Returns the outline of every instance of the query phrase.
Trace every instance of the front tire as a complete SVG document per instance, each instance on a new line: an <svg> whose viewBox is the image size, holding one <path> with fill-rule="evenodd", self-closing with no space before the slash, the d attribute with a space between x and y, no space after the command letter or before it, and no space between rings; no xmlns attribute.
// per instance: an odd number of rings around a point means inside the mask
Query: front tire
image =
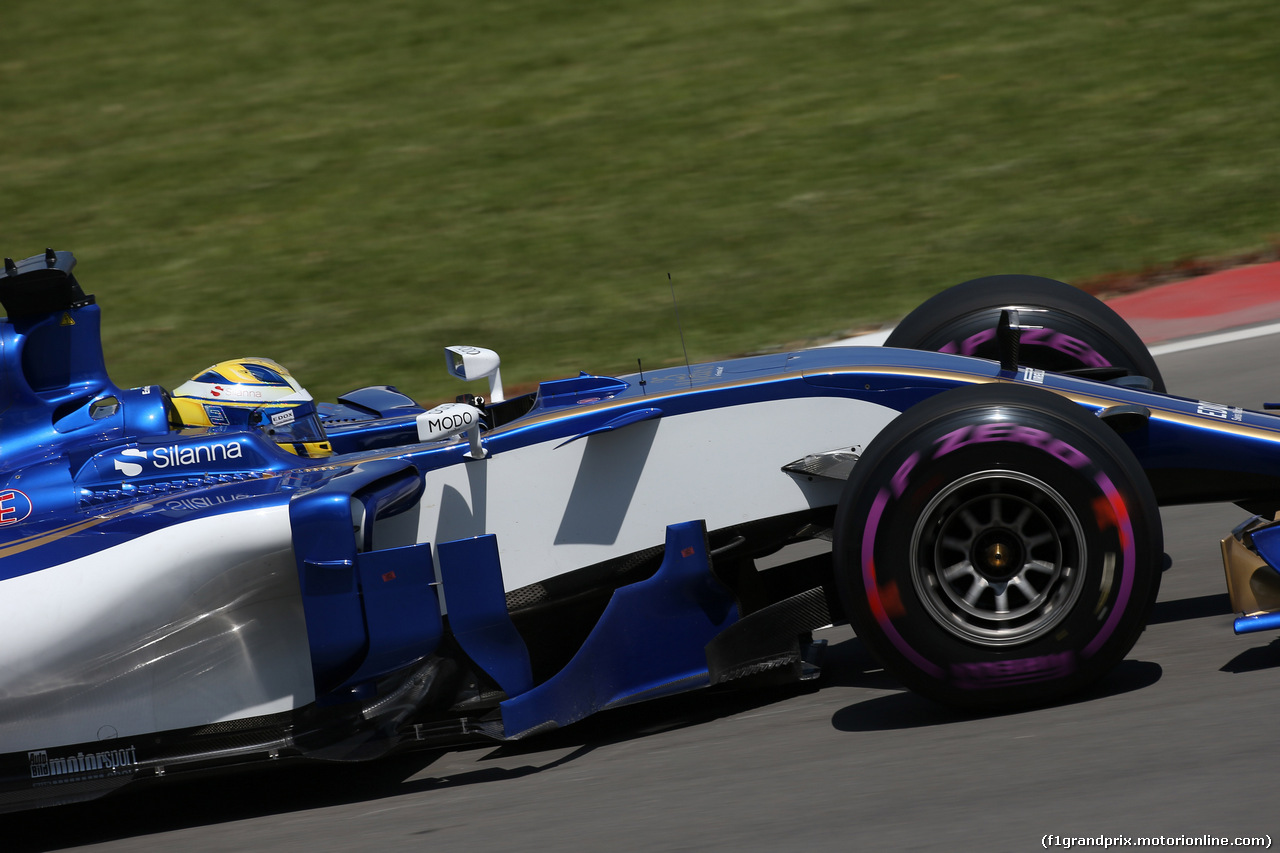
<svg viewBox="0 0 1280 853"><path fill-rule="evenodd" d="M995 331L1002 308L1020 308L1020 323L1040 327L1023 332L1019 356L1021 365L1057 372L1075 371L1126 374L1148 377L1156 391L1165 392L1164 381L1148 349L1133 329L1114 311L1095 297L1060 281L1031 275L998 275L971 280L942 291L920 305L899 323L886 341L886 346L948 352L998 360L1000 356Z"/></svg>
<svg viewBox="0 0 1280 853"><path fill-rule="evenodd" d="M957 388L916 405L882 432L858 461L837 509L834 554L840 591L857 634L906 685L931 698L960 707L1005 708L1056 700L1095 682L1129 652L1141 632L1158 589L1162 559L1162 533L1156 500L1142 470L1122 440L1086 410L1044 389L1005 385Z"/></svg>

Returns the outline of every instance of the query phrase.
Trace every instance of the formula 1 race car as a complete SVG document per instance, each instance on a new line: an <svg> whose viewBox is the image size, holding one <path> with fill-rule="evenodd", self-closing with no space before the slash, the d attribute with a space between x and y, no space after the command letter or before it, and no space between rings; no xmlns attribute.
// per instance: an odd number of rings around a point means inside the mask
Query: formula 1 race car
<svg viewBox="0 0 1280 853"><path fill-rule="evenodd" d="M75 280L71 253L51 251L5 267L0 287L0 611L0 811L92 799L136 780L273 760L368 760L400 749L524 738L614 707L699 688L816 678L823 662L813 631L844 620L908 687L953 706L999 708L1055 701L1097 680L1128 653L1143 628L1165 565L1158 504L1232 500L1258 515L1223 543L1238 631L1280 626L1280 508L1280 418L1166 394L1154 362L1136 335L1105 305L1062 283L1025 275L970 281L930 299L898 325L887 346L813 349L604 377L583 373L507 400L493 351L447 346L446 369L460 380L488 380L488 392L427 409L389 386L368 386L318 406L281 364L256 357L218 363L176 389L115 387L105 371L97 306Z"/></svg>

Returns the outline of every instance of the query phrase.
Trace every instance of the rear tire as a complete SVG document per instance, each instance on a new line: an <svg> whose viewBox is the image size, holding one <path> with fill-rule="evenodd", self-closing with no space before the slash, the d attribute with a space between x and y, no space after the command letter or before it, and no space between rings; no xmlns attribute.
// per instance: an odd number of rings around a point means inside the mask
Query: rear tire
<svg viewBox="0 0 1280 853"><path fill-rule="evenodd" d="M1021 365L1058 372L1113 367L1151 380L1155 391L1165 392L1164 381L1145 344L1120 316L1098 299L1060 281L1031 275L996 275L972 280L947 289L927 300L901 321L886 341L886 346L955 353L999 360L999 348L994 334L1002 307L1023 308L1019 321L1024 325L1044 327L1023 332L1019 357Z"/></svg>
<svg viewBox="0 0 1280 853"><path fill-rule="evenodd" d="M1158 589L1162 562L1162 532L1155 497L1135 457L1113 431L1077 405L1040 388L990 385L955 389L915 405L875 439L858 462L837 509L834 550L836 573L844 603L857 634L906 685L923 694L956 707L1008 708L1057 700L1093 683L1123 658L1139 637Z"/></svg>

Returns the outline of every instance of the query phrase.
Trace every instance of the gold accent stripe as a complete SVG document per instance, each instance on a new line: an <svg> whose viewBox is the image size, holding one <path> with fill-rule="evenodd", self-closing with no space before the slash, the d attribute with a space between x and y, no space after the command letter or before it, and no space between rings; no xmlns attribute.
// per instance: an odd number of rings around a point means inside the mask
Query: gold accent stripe
<svg viewBox="0 0 1280 853"><path fill-rule="evenodd" d="M147 502L123 507L43 533L27 537L0 548L0 559L46 545L76 533L115 519L127 515L147 512L156 508L156 503ZM256 472L260 479L282 476L290 471L272 472ZM186 493L180 492L165 494L164 498L173 498ZM313 469L289 469L309 471Z"/></svg>
<svg viewBox="0 0 1280 853"><path fill-rule="evenodd" d="M96 517L90 519L20 540L8 546L0 548L0 558L11 556L55 541L108 520L107 517Z"/></svg>

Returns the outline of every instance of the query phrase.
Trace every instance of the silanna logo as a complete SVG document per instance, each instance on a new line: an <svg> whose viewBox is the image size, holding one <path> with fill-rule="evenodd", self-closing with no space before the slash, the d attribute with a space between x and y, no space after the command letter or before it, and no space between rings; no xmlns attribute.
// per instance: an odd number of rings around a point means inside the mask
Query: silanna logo
<svg viewBox="0 0 1280 853"><path fill-rule="evenodd" d="M128 477L134 477L143 473L145 463L149 463L152 468L159 470L175 467L222 462L241 458L243 454L242 445L237 441L228 441L209 444L186 446L179 445L163 446L151 450L127 449L120 452L122 456L140 461L136 462L119 459L114 459L114 468Z"/></svg>
<svg viewBox="0 0 1280 853"><path fill-rule="evenodd" d="M51 784L120 775L129 772L138 765L135 746L91 753L79 752L73 755L49 757L47 750L28 752L31 778L41 780L46 784Z"/></svg>

